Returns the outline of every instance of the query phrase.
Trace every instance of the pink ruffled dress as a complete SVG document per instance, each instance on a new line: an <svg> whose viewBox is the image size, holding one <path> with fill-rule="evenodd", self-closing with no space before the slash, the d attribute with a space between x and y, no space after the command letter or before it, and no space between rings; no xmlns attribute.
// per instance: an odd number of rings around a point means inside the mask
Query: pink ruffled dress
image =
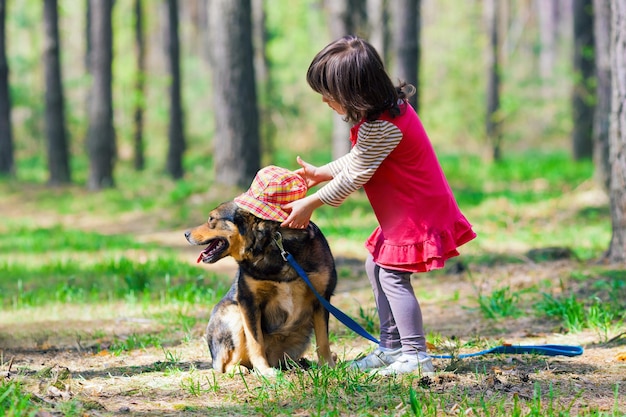
<svg viewBox="0 0 626 417"><path fill-rule="evenodd" d="M443 268L446 260L459 254L457 248L475 238L476 234L458 206L425 130L417 114L409 104L401 105L402 114L394 118L385 113L379 119L388 121L399 128L403 136L396 148L387 156L368 182L363 186L379 223L365 244L377 264L387 268L411 272L422 272ZM359 129L364 121L351 128L351 144L356 145Z"/></svg>

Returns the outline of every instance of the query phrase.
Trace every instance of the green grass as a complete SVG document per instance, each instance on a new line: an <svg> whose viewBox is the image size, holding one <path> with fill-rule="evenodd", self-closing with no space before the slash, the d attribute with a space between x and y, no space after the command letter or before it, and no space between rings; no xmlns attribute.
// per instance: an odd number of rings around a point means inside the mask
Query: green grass
<svg viewBox="0 0 626 417"><path fill-rule="evenodd" d="M478 301L481 311L486 319L494 319L508 317L519 317L522 313L518 306L520 293L514 292L507 286L507 287L493 291L490 295L485 295L479 294Z"/></svg>
<svg viewBox="0 0 626 417"><path fill-rule="evenodd" d="M572 279L577 281L576 290L567 294L556 295L549 293L542 293L541 298L534 306L535 314L539 317L544 317L555 319L566 329L571 332L578 332L584 329L593 329L597 332L601 342L606 342L611 334L621 327L626 320L626 271L613 269L595 269L583 275L577 273L573 274Z"/></svg>
<svg viewBox="0 0 626 417"><path fill-rule="evenodd" d="M48 262L34 263L27 261L0 260L0 306L15 308L30 307L54 303L81 303L127 299L140 299L157 302L212 303L228 288L228 282L225 278L206 271L170 256L164 256L141 261L122 256L114 259L105 259L93 262L81 259L87 255L82 255L76 259L60 261L52 259Z"/></svg>
<svg viewBox="0 0 626 417"><path fill-rule="evenodd" d="M239 374L219 375L200 371L180 357L174 347L196 340L212 305L225 293L233 277L216 274L179 258L174 249L155 243L143 243L134 232L109 233L98 224L115 224L128 216L150 231L180 229L183 244L182 229L203 222L210 208L242 191L212 186L211 162L193 155L185 162L190 174L177 183L162 176L155 167L139 174L122 164L118 169L119 178L124 178L117 188L89 194L82 185L50 189L42 185L42 163L20 162L18 179L0 179L0 193L21 207L0 225L0 310L17 313L40 307L118 303L138 306L144 316L158 325L158 330L110 334L99 331L85 333L84 340L96 340L89 350L124 357L136 351L162 351L164 360L131 369L138 374L179 377L178 389L193 399L219 398L219 405L208 408L200 403L184 402L174 407L179 411L217 415L355 415L433 416L448 413L457 415L570 416L572 404L560 402L558 390L546 384L536 384L531 398L505 396L500 392L476 395L477 390L455 384L444 390L418 375L387 379L350 371L343 366L282 372L274 379ZM567 248L582 263L579 272L523 290L503 282L486 293L477 289L473 303L464 307L477 310L493 325L527 315L549 320L571 333L592 328L604 342L624 327L626 304L626 270L613 267L592 267L582 262L599 257L607 247L611 223L607 206L600 204L573 206L570 199L593 175L590 162L571 162L565 153L511 155L499 165L490 164L473 155L441 155L441 161L461 208L476 228L480 238L463 249L462 263L471 270L501 266L519 267L529 263L528 249L558 246ZM347 241L359 248L377 224L364 194L359 191L338 208L322 207L312 218L322 229L333 246ZM47 406L41 404L18 382L2 381L0 393L0 416L28 415ZM376 311L361 304L353 315L369 332L377 333ZM62 403L63 415L79 415L91 406L75 399ZM467 341L456 340L453 350L482 349L491 342L478 338ZM51 220L64 217L97 219L93 226L64 221L65 227ZM576 415L595 416L618 416L617 404L613 410L588 410ZM349 264L338 270L341 280L361 279ZM492 377L486 365L470 370L482 382ZM430 333L427 340L439 346L442 336ZM285 166L294 156L281 154L280 159ZM532 262L549 264L550 258L537 257ZM235 382L244 388L232 393ZM458 303L459 293L449 295ZM316 155L321 163L326 155Z"/></svg>
<svg viewBox="0 0 626 417"><path fill-rule="evenodd" d="M23 390L22 386L17 382L7 381L9 382L2 381L0 384L0 416L13 417L18 417L31 415L35 415L38 409L39 409L32 399L31 395L27 392Z"/></svg>
<svg viewBox="0 0 626 417"><path fill-rule="evenodd" d="M245 391L236 393L238 402L246 404L246 408L230 405L218 406L205 410L215 416L240 415L260 415L264 416L287 415L298 415L305 410L310 415L339 416L348 414L361 416L376 415L420 416L436 416L452 412L456 415L492 415L537 416L569 416L573 404L559 402L559 393L549 385L535 384L533 396L529 401L523 401L516 395L510 399L502 392L485 392L477 395L462 385L452 386L444 391L434 389L433 380L413 375L393 378L382 378L338 366L332 370L325 367L306 370L298 369L280 373L274 378L255 376L250 377L236 372L219 377L202 375L193 372L181 382L181 388L191 395L200 397L216 395L229 397L228 390L232 380L242 379ZM584 416L620 416L616 406L612 411L589 410L575 415ZM615 386L616 400L618 394Z"/></svg>

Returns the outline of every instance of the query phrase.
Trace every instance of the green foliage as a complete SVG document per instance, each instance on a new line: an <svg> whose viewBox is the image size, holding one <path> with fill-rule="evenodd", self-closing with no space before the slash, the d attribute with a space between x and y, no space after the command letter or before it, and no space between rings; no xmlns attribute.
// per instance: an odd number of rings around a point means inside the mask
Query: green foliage
<svg viewBox="0 0 626 417"><path fill-rule="evenodd" d="M489 199L506 198L511 204L531 204L560 196L590 178L593 173L593 164L589 161L573 162L567 153L558 151L549 153L525 152L507 155L498 163L485 163L479 156L468 154L455 154L441 153L439 157L441 164L461 207L477 205Z"/></svg>
<svg viewBox="0 0 626 417"><path fill-rule="evenodd" d="M626 315L624 312L624 302L622 297L617 303L611 300L607 301L597 296L592 296L589 298L580 298L573 293L568 296L556 297L552 295L543 293L543 298L535 307L538 314L548 317L558 319L563 327L571 332L578 332L586 328L590 328L596 330L602 341L609 341L610 331L620 328L626 319Z"/></svg>
<svg viewBox="0 0 626 417"><path fill-rule="evenodd" d="M124 352L139 349L145 349L149 347L155 347L159 348L163 345L157 335L151 334L141 334L133 333L122 339L115 339L109 348L114 354L118 355Z"/></svg>
<svg viewBox="0 0 626 417"><path fill-rule="evenodd" d="M33 401L31 395L24 390L19 382L13 381L0 381L0 416L5 417L12 417L33 416L37 413L38 408Z"/></svg>
<svg viewBox="0 0 626 417"><path fill-rule="evenodd" d="M478 297L478 301L481 311L486 318L493 319L508 317L519 317L522 312L517 305L519 300L520 294L517 292L512 292L508 286L503 288L495 290L488 296L480 294Z"/></svg>
<svg viewBox="0 0 626 417"><path fill-rule="evenodd" d="M137 243L128 236L110 236L58 227L29 229L25 227L9 228L10 232L0 236L0 246L4 253L13 253L11 260L0 258L0 305L18 307L31 306L54 302L70 302L81 303L114 299L135 299L139 296L167 302L196 303L213 301L217 295L225 290L224 283L214 274L210 274L186 262L182 262L171 255L156 249L154 245ZM120 254L131 249L152 252L158 257L145 260L134 259ZM33 256L39 260L36 264L27 260Z"/></svg>
<svg viewBox="0 0 626 417"><path fill-rule="evenodd" d="M559 402L559 392L549 385L544 389L536 382L530 399L516 395L511 397L494 392L475 393L458 384L443 390L431 389L432 379L406 375L393 378L380 378L368 373L357 372L340 365L335 368L315 367L305 370L296 368L286 372L279 372L276 377L268 378L256 374L248 375L238 372L224 375L192 373L181 381L181 389L195 397L216 395L222 398L234 395L229 391L234 381L242 381L245 390L236 394L236 402L246 406L235 406L227 404L212 407L209 412L215 416L240 415L298 415L304 412L308 414L333 416L346 415L389 415L391 410L397 416L439 416L453 410L456 415L525 416L603 416L619 415L617 405L613 411L604 414L596 410L572 412L573 403ZM484 378L493 378L489 373L483 373Z"/></svg>
<svg viewBox="0 0 626 417"><path fill-rule="evenodd" d="M565 328L572 332L579 332L584 328L585 322L585 313L584 304L573 294L567 297L557 298L549 294L544 294L544 300L537 305L538 311L542 311L546 316L556 318L560 320Z"/></svg>
<svg viewBox="0 0 626 417"><path fill-rule="evenodd" d="M371 334L378 334L379 330L377 315L377 311L374 309L365 309L359 304L359 313L358 315L362 326L365 330Z"/></svg>
<svg viewBox="0 0 626 417"><path fill-rule="evenodd" d="M73 230L58 225L47 228L29 228L25 226L9 226L0 237L0 252L9 253L7 252L38 255L58 251L87 252L97 252L104 248L108 250L129 249L142 247L148 249L152 245L143 245L138 243L129 236L119 235L103 235L98 233Z"/></svg>

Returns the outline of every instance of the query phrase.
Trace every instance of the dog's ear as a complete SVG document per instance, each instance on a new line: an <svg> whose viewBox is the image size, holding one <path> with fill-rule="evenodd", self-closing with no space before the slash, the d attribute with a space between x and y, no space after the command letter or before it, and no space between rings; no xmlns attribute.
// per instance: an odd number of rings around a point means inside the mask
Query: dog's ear
<svg viewBox="0 0 626 417"><path fill-rule="evenodd" d="M263 252L271 242L271 238L273 234L272 228L272 224L277 222L266 221L259 218L250 213L235 206L236 208L233 213L233 221L242 236L249 236L250 240L248 243L248 250L256 254Z"/></svg>
<svg viewBox="0 0 626 417"><path fill-rule="evenodd" d="M257 254L262 253L267 253L270 246L273 247L274 243L275 232L277 231L279 224L278 222L259 220L254 225L254 229L250 232L254 237L254 241L252 247L253 252Z"/></svg>

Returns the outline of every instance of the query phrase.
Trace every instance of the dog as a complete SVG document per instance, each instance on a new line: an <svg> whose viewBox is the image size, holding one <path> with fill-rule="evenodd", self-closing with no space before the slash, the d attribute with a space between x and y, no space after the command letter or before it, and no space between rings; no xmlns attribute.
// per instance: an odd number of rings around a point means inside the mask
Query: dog
<svg viewBox="0 0 626 417"><path fill-rule="evenodd" d="M311 336L315 333L316 351L320 365L335 366L335 361L331 353L328 334L329 314L304 281L283 257L276 241L277 237L281 237L284 250L290 254L307 274L318 293L330 301L337 283L337 275L333 256L327 241L318 227L311 221L306 229L280 228L280 222L260 218L243 209L232 200L220 205L211 211L206 223L185 232L186 238L191 245L207 245L198 258L198 262L213 263L227 256L233 257L238 265L238 271L228 292L213 309L207 326L206 337L214 370L221 372L230 372L240 366L268 375L299 361L310 344Z"/></svg>

